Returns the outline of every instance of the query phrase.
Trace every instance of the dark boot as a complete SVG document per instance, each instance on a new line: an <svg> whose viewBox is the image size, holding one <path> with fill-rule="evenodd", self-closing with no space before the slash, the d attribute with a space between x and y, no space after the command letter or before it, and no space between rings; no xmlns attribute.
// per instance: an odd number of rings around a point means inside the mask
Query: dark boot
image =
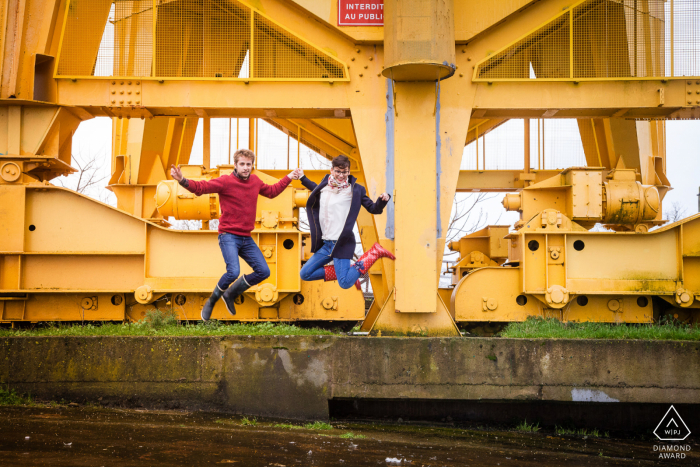
<svg viewBox="0 0 700 467"><path fill-rule="evenodd" d="M337 280L337 275L335 270L334 265L326 265L328 266L324 266L324 281L333 281ZM355 282L355 287L359 290L361 290L361 285L359 279Z"/></svg>
<svg viewBox="0 0 700 467"><path fill-rule="evenodd" d="M229 313L234 317L236 313L235 304L235 299L244 293L250 286L245 280L244 276L240 276L234 283L229 286L227 290L223 294L223 299L227 309Z"/></svg>
<svg viewBox="0 0 700 467"><path fill-rule="evenodd" d="M217 284L211 296L205 303L202 309L201 314L201 319L204 321L208 321L210 318L214 307L216 303L221 297L224 292L219 288Z"/></svg>

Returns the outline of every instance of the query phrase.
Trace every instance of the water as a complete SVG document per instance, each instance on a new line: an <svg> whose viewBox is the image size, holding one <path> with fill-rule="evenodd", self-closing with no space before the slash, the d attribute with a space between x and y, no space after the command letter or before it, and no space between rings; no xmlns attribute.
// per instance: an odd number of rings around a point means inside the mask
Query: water
<svg viewBox="0 0 700 467"><path fill-rule="evenodd" d="M44 465L57 466L132 466L221 465L286 467L293 466L389 466L394 465L423 466L598 466L655 465L659 461L651 440L566 437L543 433L532 434L515 432L447 427L355 424L333 422L333 430L317 430L278 428L272 426L280 421L258 421L256 426L240 426L241 418L228 415L167 411L112 410L85 407L42 408L38 407L0 407L0 466ZM699 446L694 443L685 460L664 460L663 465L700 465ZM366 438L343 439L339 437L350 432Z"/></svg>

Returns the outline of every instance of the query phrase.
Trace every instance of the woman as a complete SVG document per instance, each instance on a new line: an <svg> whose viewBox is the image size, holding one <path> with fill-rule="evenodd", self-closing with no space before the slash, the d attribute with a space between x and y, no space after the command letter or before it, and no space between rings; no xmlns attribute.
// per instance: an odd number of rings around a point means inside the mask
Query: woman
<svg viewBox="0 0 700 467"><path fill-rule="evenodd" d="M305 187L311 191L307 203L306 210L310 227L312 256L302 268L300 273L302 280L308 281L319 280L332 281L337 279L341 288L348 289L354 284L359 288L359 277L367 272L377 259L385 257L395 260L392 254L377 243L360 257L357 262L351 265L356 243L353 231L361 205L372 214L381 214L390 198L389 194L383 192L375 203L367 196L365 187L356 183L356 178L350 175L350 160L342 155L333 159L331 171L318 185L304 176L300 180ZM334 265L328 265L332 260Z"/></svg>

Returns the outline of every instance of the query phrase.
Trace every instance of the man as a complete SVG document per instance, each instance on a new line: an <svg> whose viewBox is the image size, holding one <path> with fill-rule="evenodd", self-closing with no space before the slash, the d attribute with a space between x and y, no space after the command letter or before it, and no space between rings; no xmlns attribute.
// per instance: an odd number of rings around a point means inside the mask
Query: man
<svg viewBox="0 0 700 467"><path fill-rule="evenodd" d="M212 294L203 307L200 318L205 321L209 320L216 302L223 296L224 302L228 311L233 317L236 313L234 300L249 288L270 277L270 271L260 250L251 237L251 232L255 226L256 210L258 195L274 199L288 186L292 179L298 179L301 174L301 169L296 169L274 185L265 185L259 177L251 174L256 154L247 149L240 149L234 153L235 168L232 174L223 176L207 181L195 181L184 178L179 168L172 165L170 174L181 186L198 196L211 193L218 193L222 213L219 224L219 243L226 265L226 272L220 279ZM253 269L253 273L239 276L240 271L239 256Z"/></svg>
<svg viewBox="0 0 700 467"><path fill-rule="evenodd" d="M367 196L365 187L356 183L356 178L350 175L350 160L342 155L333 159L331 171L318 185L302 174L301 183L311 191L307 203L306 210L310 227L312 256L302 268L300 274L303 281L323 280L328 281L337 280L342 289L350 288L354 284L359 288L358 278L367 272L377 259L387 257L394 260L394 256L377 243L360 257L357 262L351 265L356 243L353 231L361 205L371 214L381 214L390 198L389 194L383 192L375 203ZM333 265L327 266L333 260Z"/></svg>

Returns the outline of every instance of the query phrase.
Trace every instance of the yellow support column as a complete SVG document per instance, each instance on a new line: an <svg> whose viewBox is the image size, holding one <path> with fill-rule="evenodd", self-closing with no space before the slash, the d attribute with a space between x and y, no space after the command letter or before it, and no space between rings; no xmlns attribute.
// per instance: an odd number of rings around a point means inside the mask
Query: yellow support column
<svg viewBox="0 0 700 467"><path fill-rule="evenodd" d="M394 201L396 210L395 241L396 313L436 313L437 278L438 272L435 259L437 254L437 192L435 172L435 152L436 140L434 119L435 83L427 82L397 83L397 97L401 103L400 111L396 119L394 172L402 175L395 178L396 196Z"/></svg>

